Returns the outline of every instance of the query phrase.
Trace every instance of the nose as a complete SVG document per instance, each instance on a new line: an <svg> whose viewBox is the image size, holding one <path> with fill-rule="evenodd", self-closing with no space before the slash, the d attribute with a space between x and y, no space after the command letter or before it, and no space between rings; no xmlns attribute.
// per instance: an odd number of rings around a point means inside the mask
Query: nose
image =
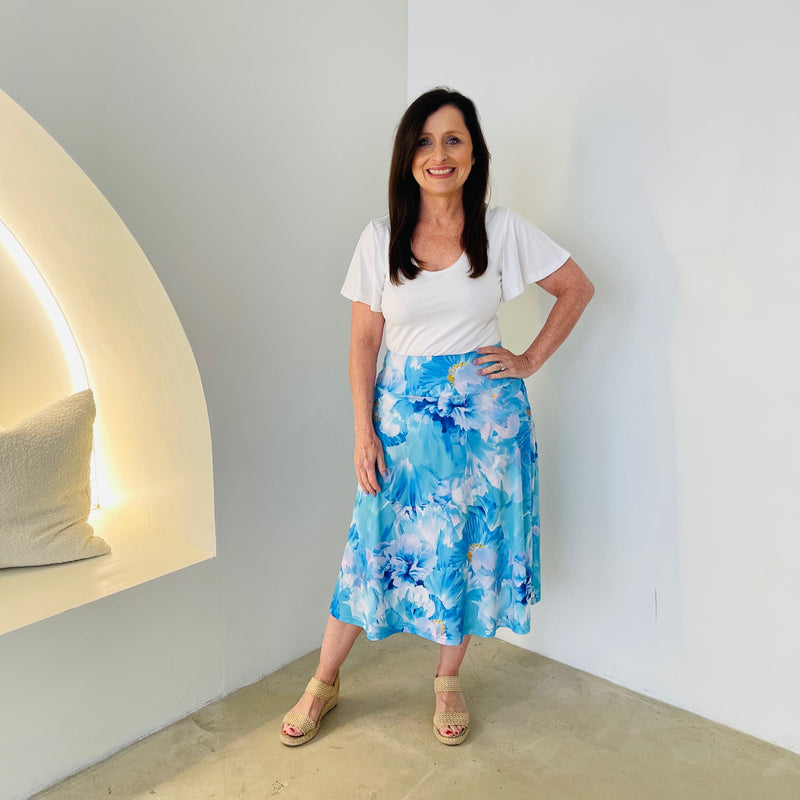
<svg viewBox="0 0 800 800"><path fill-rule="evenodd" d="M436 162L442 162L446 160L446 154L444 146L441 142L435 145L433 157Z"/></svg>

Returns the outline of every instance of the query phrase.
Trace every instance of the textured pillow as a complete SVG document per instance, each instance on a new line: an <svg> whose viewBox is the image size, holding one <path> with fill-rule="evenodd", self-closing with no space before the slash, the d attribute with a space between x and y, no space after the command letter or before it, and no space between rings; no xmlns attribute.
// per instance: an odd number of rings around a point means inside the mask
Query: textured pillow
<svg viewBox="0 0 800 800"><path fill-rule="evenodd" d="M85 390L56 402L24 420L12 429L0 430L0 568L60 563L106 554L111 550L104 540L93 535L93 530L87 521L90 508L90 465L95 407L91 390Z"/></svg>

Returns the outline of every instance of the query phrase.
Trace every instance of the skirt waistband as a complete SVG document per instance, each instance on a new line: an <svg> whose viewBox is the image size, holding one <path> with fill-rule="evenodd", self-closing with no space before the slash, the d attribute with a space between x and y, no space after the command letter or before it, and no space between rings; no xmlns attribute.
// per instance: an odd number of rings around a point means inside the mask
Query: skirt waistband
<svg viewBox="0 0 800 800"><path fill-rule="evenodd" d="M476 365L473 361L481 355L476 351L460 354L425 356L406 356L387 351L383 367L376 381L376 388L385 392L408 395L435 397L446 391L454 391L464 395L482 391L496 391L512 382L521 380L516 378L491 379L477 372L487 365Z"/></svg>

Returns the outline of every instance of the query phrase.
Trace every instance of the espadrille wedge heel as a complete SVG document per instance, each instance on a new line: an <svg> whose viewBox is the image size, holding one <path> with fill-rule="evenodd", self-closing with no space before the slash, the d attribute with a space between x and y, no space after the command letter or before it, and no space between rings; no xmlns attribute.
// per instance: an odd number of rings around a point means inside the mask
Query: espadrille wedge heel
<svg viewBox="0 0 800 800"><path fill-rule="evenodd" d="M459 745L469 736L470 716L468 712L444 712L433 716L433 730L438 741L446 745ZM461 692L462 688L459 676L435 676L434 681L434 692ZM448 737L442 734L439 728L449 726L464 726L464 731L457 735Z"/></svg>
<svg viewBox="0 0 800 800"><path fill-rule="evenodd" d="M288 746L298 746L311 740L318 733L322 720L326 714L334 708L338 702L340 684L338 672L333 686L326 684L312 677L305 688L305 692L315 697L326 701L316 724L308 715L297 712L288 712L282 720L281 741ZM303 733L297 736L292 736L283 732L283 726L287 724L300 729Z"/></svg>

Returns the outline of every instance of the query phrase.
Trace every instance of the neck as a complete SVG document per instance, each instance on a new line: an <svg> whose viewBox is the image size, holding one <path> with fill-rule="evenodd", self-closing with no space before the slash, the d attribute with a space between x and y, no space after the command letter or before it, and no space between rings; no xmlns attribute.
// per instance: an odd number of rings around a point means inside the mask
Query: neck
<svg viewBox="0 0 800 800"><path fill-rule="evenodd" d="M422 192L420 199L420 206L418 222L439 227L446 227L455 224L463 225L464 217L463 201L461 194L446 196L432 196Z"/></svg>

